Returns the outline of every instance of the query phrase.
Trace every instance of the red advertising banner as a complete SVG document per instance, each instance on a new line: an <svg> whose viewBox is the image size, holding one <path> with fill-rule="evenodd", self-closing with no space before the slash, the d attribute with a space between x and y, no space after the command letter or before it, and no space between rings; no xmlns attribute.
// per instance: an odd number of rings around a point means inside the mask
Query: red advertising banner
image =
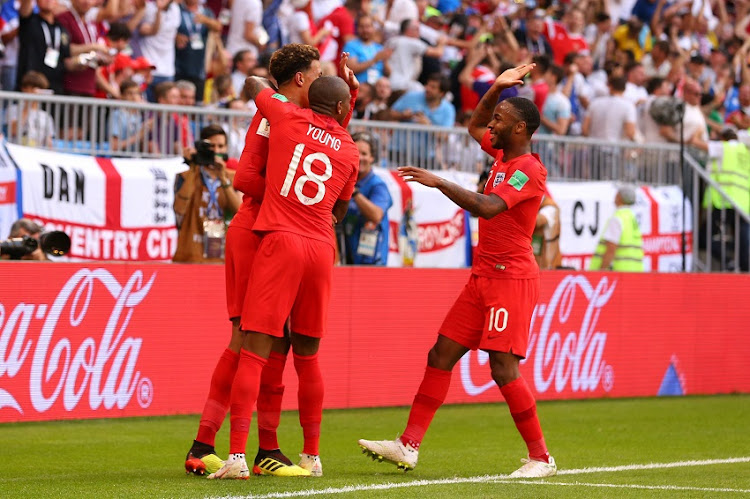
<svg viewBox="0 0 750 499"><path fill-rule="evenodd" d="M215 362L229 340L230 326L225 312L223 267L215 266L148 264L41 264L33 262L4 263L0 305L0 422L195 413L201 410ZM750 337L746 334L750 311L745 302L750 290L750 276L697 274L636 274L550 272L542 275L542 293L532 323L529 352L521 370L539 399L554 399L750 392ZM468 270L363 268L335 268L329 330L321 346L321 361L326 383L325 408L409 405L421 380L427 354L445 313L469 276ZM485 353L471 351L455 368L447 403L489 402L502 400L491 379ZM286 394L283 409L296 408L296 376L290 361L285 374Z"/></svg>

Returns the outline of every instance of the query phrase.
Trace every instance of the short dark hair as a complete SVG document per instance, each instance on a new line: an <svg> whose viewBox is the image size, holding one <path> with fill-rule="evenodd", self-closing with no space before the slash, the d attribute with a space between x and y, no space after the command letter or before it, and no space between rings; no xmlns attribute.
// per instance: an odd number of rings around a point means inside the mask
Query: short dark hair
<svg viewBox="0 0 750 499"><path fill-rule="evenodd" d="M620 92L624 92L626 88L627 83L627 79L622 76L614 76L609 78L608 82L609 86L611 86L614 91Z"/></svg>
<svg viewBox="0 0 750 499"><path fill-rule="evenodd" d="M663 52L668 55L670 52L670 44L668 41L664 40L660 40L656 42L655 42L652 48L652 50L658 48Z"/></svg>
<svg viewBox="0 0 750 499"><path fill-rule="evenodd" d="M443 93L447 93L451 88L451 83L450 79L444 76L438 72L429 74L426 80L426 83L432 81L436 81L439 83L440 91Z"/></svg>
<svg viewBox="0 0 750 499"><path fill-rule="evenodd" d="M557 65L551 65L547 72L551 73L555 78L557 84L558 82L558 84L563 80L565 76L565 72L563 68Z"/></svg>
<svg viewBox="0 0 750 499"><path fill-rule="evenodd" d="M154 88L154 94L157 102L161 99L165 97L169 91L176 87L175 83L171 81L164 81L157 84Z"/></svg>
<svg viewBox="0 0 750 499"><path fill-rule="evenodd" d="M649 95L652 95L663 83L666 79L659 77L653 77L647 81L646 85L646 89Z"/></svg>
<svg viewBox="0 0 750 499"><path fill-rule="evenodd" d="M45 75L40 72L34 71L27 71L21 80L20 87L22 89L26 87L30 87L42 89L46 89L49 88L49 81Z"/></svg>
<svg viewBox="0 0 750 499"><path fill-rule="evenodd" d="M130 79L127 79L120 84L120 93L123 94L132 88L136 88L140 89L140 85L134 81Z"/></svg>
<svg viewBox="0 0 750 499"><path fill-rule="evenodd" d="M113 41L124 40L130 40L132 37L132 32L126 23L116 22L111 24L108 32L107 33L106 37Z"/></svg>
<svg viewBox="0 0 750 499"><path fill-rule="evenodd" d="M634 69L639 68L637 67L642 67L642 66L641 62L633 61L628 63L625 67L625 73L628 74Z"/></svg>
<svg viewBox="0 0 750 499"><path fill-rule="evenodd" d="M287 44L273 53L269 63L269 71L275 80L278 86L280 86L294 78L296 73L305 71L309 69L314 61L320 59L320 53L317 48L303 44Z"/></svg>
<svg viewBox="0 0 750 499"><path fill-rule="evenodd" d="M246 49L238 51L235 55L234 55L232 63L232 67L233 71L237 69L237 65L241 62L245 55L250 53L250 51Z"/></svg>
<svg viewBox="0 0 750 499"><path fill-rule="evenodd" d="M580 55L578 52L570 52L565 55L563 60L563 64L568 65L569 65L575 62L576 58Z"/></svg>
<svg viewBox="0 0 750 499"><path fill-rule="evenodd" d="M405 33L411 24L412 23L412 19L410 17L409 19L405 19L401 22L400 27L399 33L402 35Z"/></svg>
<svg viewBox="0 0 750 499"><path fill-rule="evenodd" d="M520 117L526 124L527 133L529 137L540 127L540 113L533 101L522 97L510 97L504 101L513 106Z"/></svg>
<svg viewBox="0 0 750 499"><path fill-rule="evenodd" d="M200 135L199 137L201 141L206 140L214 136L219 135L224 135L226 138L226 133L224 129L220 125L216 124L210 124L200 130Z"/></svg>
<svg viewBox="0 0 750 499"><path fill-rule="evenodd" d="M14 222L11 226L10 230L9 237L13 238L19 236L22 229L29 233L29 234L34 235L42 232L43 228L38 224L31 220L27 218L20 218Z"/></svg>
<svg viewBox="0 0 750 499"><path fill-rule="evenodd" d="M549 68L551 62L550 58L546 55L537 55L532 58L532 62L537 65L536 66L542 73L546 72Z"/></svg>

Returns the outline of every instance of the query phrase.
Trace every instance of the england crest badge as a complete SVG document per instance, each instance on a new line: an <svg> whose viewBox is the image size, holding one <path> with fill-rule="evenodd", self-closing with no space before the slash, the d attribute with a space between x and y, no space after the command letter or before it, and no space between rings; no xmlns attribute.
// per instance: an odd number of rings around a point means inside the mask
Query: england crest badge
<svg viewBox="0 0 750 499"><path fill-rule="evenodd" d="M504 181L505 177L505 172L498 172L495 177L493 183L493 190L498 185Z"/></svg>

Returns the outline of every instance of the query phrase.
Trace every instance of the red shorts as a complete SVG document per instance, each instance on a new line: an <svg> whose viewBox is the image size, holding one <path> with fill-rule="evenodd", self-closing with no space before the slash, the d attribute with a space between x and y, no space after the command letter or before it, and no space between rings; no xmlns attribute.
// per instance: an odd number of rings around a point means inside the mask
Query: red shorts
<svg viewBox="0 0 750 499"><path fill-rule="evenodd" d="M230 224L226 234L225 243L225 268L226 296L229 319L240 317L245 299L252 265L261 238L250 229Z"/></svg>
<svg viewBox="0 0 750 499"><path fill-rule="evenodd" d="M251 273L249 289L244 303L241 326L242 330L259 332L278 337L284 336L284 324L289 317L291 332L318 338L322 337L326 326L334 260L334 249L331 244L288 232L268 232L262 239L255 257Z"/></svg>
<svg viewBox="0 0 750 499"><path fill-rule="evenodd" d="M530 324L534 308L538 300L540 287L540 279L495 279L472 274L468 282L445 318L439 333L472 350L480 349L510 353L525 358L527 349Z"/></svg>

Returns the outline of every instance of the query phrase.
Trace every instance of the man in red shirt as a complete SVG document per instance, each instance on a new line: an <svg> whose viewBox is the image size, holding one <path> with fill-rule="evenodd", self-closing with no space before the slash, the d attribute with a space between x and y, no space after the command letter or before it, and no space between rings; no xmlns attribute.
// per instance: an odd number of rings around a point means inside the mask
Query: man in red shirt
<svg viewBox="0 0 750 499"><path fill-rule="evenodd" d="M269 359L275 339L283 337L288 317L295 364L301 380L305 374L305 368L297 364L308 364L317 371L317 352L326 324L334 255L334 237L331 220L343 220L356 181L358 166L358 149L342 125L351 112L351 96L346 81L337 77L320 77L309 86L309 109L299 108L282 95L267 87L262 78L250 77L246 87L270 125L264 197L253 230L262 236L253 263L242 313L241 327L243 338L240 359L231 394L230 456L223 467L208 478L245 478L249 475L244 456L251 414L260 390L263 369ZM308 405L308 419L299 418L306 436L302 459L319 465L318 445L323 393L322 378L317 375L317 385L300 392L300 407ZM356 78L349 70L349 87L356 88Z"/></svg>
<svg viewBox="0 0 750 499"><path fill-rule="evenodd" d="M512 417L528 448L528 460L510 476L529 478L551 476L556 473L556 466L546 447L536 412L536 406L532 393L519 372L519 363L526 355L531 317L538 298L540 283L539 270L532 251L531 242L537 215L545 190L546 170L537 155L530 153L531 136L540 124L539 111L531 100L513 97L496 104L502 90L517 85L534 66L530 64L507 70L497 78L472 115L468 131L495 160L482 194L462 188L427 171L412 167L399 167L400 174L406 180L437 188L458 205L479 216L479 244L470 279L444 320L439 332L437 341L430 351L424 378L414 399L406 428L396 441L358 440L366 454L394 463L401 469L407 470L416 467L419 447L434 415L447 396L453 367L468 350L482 349L489 354L492 376L506 400Z"/></svg>
<svg viewBox="0 0 750 499"><path fill-rule="evenodd" d="M550 17L546 20L543 33L548 39L553 50L554 60L555 64L562 66L566 55L572 52L582 52L588 50L588 45L582 31L585 27L585 13L581 10L571 6L563 18L563 22L559 22L553 21Z"/></svg>

